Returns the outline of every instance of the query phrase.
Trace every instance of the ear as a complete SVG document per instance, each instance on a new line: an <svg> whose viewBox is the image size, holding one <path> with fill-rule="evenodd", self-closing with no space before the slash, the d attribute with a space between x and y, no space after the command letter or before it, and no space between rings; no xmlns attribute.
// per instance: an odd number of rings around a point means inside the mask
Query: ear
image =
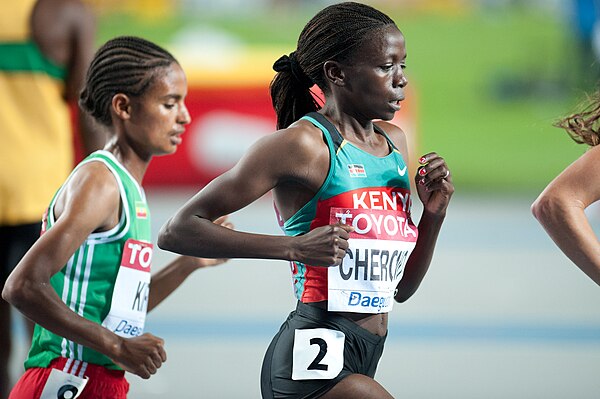
<svg viewBox="0 0 600 399"><path fill-rule="evenodd" d="M338 62L329 60L324 63L323 68L324 75L326 79L330 84L338 86L345 86L345 74L342 66Z"/></svg>
<svg viewBox="0 0 600 399"><path fill-rule="evenodd" d="M121 93L117 93L117 94L113 96L111 104L111 109L117 118L122 120L126 120L130 119L131 115L131 102L129 98L126 94Z"/></svg>

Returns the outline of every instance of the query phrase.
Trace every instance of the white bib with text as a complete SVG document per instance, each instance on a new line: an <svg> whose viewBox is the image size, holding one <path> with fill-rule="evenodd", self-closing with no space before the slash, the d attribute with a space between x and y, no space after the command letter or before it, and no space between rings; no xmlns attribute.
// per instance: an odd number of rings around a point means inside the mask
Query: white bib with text
<svg viewBox="0 0 600 399"><path fill-rule="evenodd" d="M153 244L130 239L125 243L121 262L114 289L109 313L101 324L121 337L130 338L143 334L148 300L151 275L150 273L153 249Z"/></svg>
<svg viewBox="0 0 600 399"><path fill-rule="evenodd" d="M383 210L331 208L330 223L340 222L354 226L354 231L350 234L349 245L346 255L339 266L328 267L328 310L361 313L386 313L392 310L396 288L402 277L406 263L416 244L417 231L403 210Z"/></svg>

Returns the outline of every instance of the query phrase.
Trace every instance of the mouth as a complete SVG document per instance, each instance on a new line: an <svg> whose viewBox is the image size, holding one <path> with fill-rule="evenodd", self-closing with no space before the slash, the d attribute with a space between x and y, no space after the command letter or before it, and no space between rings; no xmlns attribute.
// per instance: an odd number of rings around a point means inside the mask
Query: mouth
<svg viewBox="0 0 600 399"><path fill-rule="evenodd" d="M181 136L183 135L184 131L180 131L182 132L177 132L174 134L170 136L170 140L173 145L180 145L182 142L182 138Z"/></svg>
<svg viewBox="0 0 600 399"><path fill-rule="evenodd" d="M390 101L389 103L396 111L400 110L401 107L400 102L404 100L404 98L400 98L402 99L398 99Z"/></svg>

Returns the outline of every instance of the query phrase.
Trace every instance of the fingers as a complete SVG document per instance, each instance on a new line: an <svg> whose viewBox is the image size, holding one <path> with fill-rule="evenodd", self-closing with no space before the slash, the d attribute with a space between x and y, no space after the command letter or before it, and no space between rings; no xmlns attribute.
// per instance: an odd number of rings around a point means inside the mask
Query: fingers
<svg viewBox="0 0 600 399"><path fill-rule="evenodd" d="M148 379L151 377L152 373L144 366L142 368L136 371L133 373L144 379Z"/></svg>
<svg viewBox="0 0 600 399"><path fill-rule="evenodd" d="M220 225L222 225L226 222L227 222L228 215L225 215L220 217L216 219L215 219L213 223Z"/></svg>
<svg viewBox="0 0 600 399"><path fill-rule="evenodd" d="M350 238L350 232L354 231L354 227L344 224L339 223L334 225L333 226L334 247L336 250L340 250L344 253L341 254L342 258L345 256L345 252L349 245L348 241Z"/></svg>
<svg viewBox="0 0 600 399"><path fill-rule="evenodd" d="M341 238L335 238L334 241L334 246L336 249L340 249L343 251L345 251L349 246L348 240L340 237Z"/></svg>
<svg viewBox="0 0 600 399"><path fill-rule="evenodd" d="M344 224L339 223L331 226L333 226L334 241L333 242L334 257L333 261L332 266L338 266L346 255L349 244L348 240L350 237L350 233L354 231L354 227Z"/></svg>
<svg viewBox="0 0 600 399"><path fill-rule="evenodd" d="M157 349L158 349L158 353L161 364L167 361L167 356L166 352L164 348L164 340L160 339L160 344Z"/></svg>
<svg viewBox="0 0 600 399"><path fill-rule="evenodd" d="M415 178L415 182L429 190L434 190L444 186L445 181L451 182L451 173L444 159L434 152L422 156L419 160L422 166L418 168Z"/></svg>
<svg viewBox="0 0 600 399"><path fill-rule="evenodd" d="M153 365L144 365L139 374L138 375L144 379L148 379L157 372L157 368Z"/></svg>
<svg viewBox="0 0 600 399"><path fill-rule="evenodd" d="M225 215L216 219L213 223L220 225L227 228L232 229L234 228L234 224L228 220L228 216L230 215Z"/></svg>
<svg viewBox="0 0 600 399"><path fill-rule="evenodd" d="M338 249L334 263L330 266L339 266L342 262L345 257L347 252L346 250Z"/></svg>
<svg viewBox="0 0 600 399"><path fill-rule="evenodd" d="M127 340L129 348L126 362L120 362L126 366L128 363L130 367L123 367L127 370L134 373L142 378L147 379L154 375L167 359L166 352L164 348L164 340L149 333L146 333L141 336Z"/></svg>
<svg viewBox="0 0 600 399"><path fill-rule="evenodd" d="M230 259L224 258L216 258L214 259L203 259L205 267L206 266L215 266L220 265L228 261Z"/></svg>
<svg viewBox="0 0 600 399"><path fill-rule="evenodd" d="M350 238L350 233L354 231L354 227L350 225L339 223L338 223L333 226L339 227L342 230L336 232L340 237L346 239Z"/></svg>
<svg viewBox="0 0 600 399"><path fill-rule="evenodd" d="M312 266L321 266L326 267L339 265L344 257L349 246L350 233L355 230L352 226L336 223L319 227L303 235L297 236L297 256L293 259Z"/></svg>

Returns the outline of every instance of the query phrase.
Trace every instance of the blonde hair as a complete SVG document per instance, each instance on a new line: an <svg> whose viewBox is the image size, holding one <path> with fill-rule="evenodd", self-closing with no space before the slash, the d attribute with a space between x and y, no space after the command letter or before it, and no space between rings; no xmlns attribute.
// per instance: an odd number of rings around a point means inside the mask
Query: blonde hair
<svg viewBox="0 0 600 399"><path fill-rule="evenodd" d="M590 146L595 146L600 144L600 88L592 96L588 98L587 105L579 112L566 117L556 122L554 126L565 129L571 138L576 142L580 144L586 144Z"/></svg>

